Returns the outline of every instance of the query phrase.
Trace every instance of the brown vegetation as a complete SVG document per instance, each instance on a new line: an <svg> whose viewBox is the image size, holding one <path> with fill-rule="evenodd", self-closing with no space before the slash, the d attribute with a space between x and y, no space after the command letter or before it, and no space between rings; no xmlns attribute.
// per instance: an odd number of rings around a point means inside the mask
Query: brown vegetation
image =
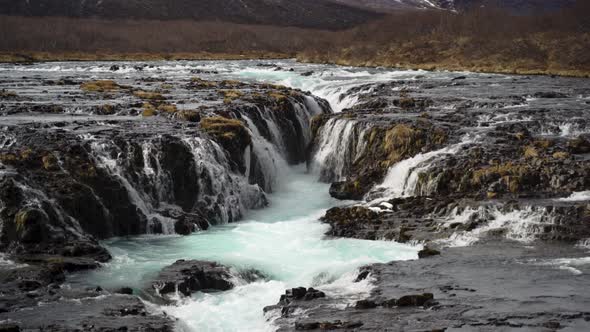
<svg viewBox="0 0 590 332"><path fill-rule="evenodd" d="M579 1L574 8L532 16L517 16L495 9L477 9L460 14L443 11L423 11L401 12L346 31L326 31L295 28L237 24L217 22L79 19L54 17L48 18L0 17L0 61L55 60L84 60L227 59L290 57L296 56L302 61L364 66L382 66L406 68L465 70L492 72L586 76L590 75L590 6L587 1Z"/></svg>
<svg viewBox="0 0 590 332"><path fill-rule="evenodd" d="M90 92L112 92L120 90L122 87L115 82L111 80L93 80L95 81L90 81L82 83L80 87L83 91Z"/></svg>

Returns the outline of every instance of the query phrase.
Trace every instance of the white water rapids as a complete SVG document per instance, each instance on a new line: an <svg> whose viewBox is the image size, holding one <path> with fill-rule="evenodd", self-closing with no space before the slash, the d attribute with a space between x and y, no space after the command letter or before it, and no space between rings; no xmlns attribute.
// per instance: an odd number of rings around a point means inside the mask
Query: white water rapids
<svg viewBox="0 0 590 332"><path fill-rule="evenodd" d="M198 293L182 301L180 305L158 308L180 319L179 328L183 331L258 331L273 330L273 325L263 315L263 306L275 304L287 288L300 286L315 287L326 292L327 296L339 299L340 305L345 306L367 295L371 288L369 281L354 283L356 268L369 263L414 259L419 248L386 241L370 241L351 239L324 239L323 235L330 227L318 221L327 208L337 205L337 201L328 196L328 185L316 182L314 176L305 173L302 168L289 168L280 191L270 196L271 204L269 208L249 212L243 222L219 226L187 237L169 236L146 236L133 239L115 239L105 243L115 258L103 268L88 275L78 276L84 282L111 288L126 286L141 288L163 267L179 259L199 259L216 261L237 269L256 268L268 276L267 280L247 284L242 283L232 290L218 293Z"/></svg>

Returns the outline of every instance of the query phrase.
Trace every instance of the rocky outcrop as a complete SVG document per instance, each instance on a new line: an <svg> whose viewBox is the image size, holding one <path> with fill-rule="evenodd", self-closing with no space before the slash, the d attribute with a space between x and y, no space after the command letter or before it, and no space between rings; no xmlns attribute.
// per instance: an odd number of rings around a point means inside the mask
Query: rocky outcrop
<svg viewBox="0 0 590 332"><path fill-rule="evenodd" d="M370 275L374 286L370 296L344 308L326 298L322 305L308 306L304 315L292 314L274 320L279 331L316 330L335 327L343 329L359 329L371 331L396 330L439 331L461 327L462 329L489 331L508 328L517 329L549 330L556 327L586 328L590 318L585 305L590 297L590 293L583 286L586 282L584 278L577 277L566 268L575 266L586 271L587 266L574 265L584 260L587 254L582 250L570 247L548 245L544 247L526 248L510 242L498 241L477 246L447 249L440 255L425 259L377 264L361 268L359 275L361 280ZM571 257L566 261L559 258L565 256Z"/></svg>
<svg viewBox="0 0 590 332"><path fill-rule="evenodd" d="M340 207L329 210L323 219L332 226L327 235L374 239L388 239L403 242L432 242L469 234L475 237L502 235L515 240L556 240L572 243L588 238L588 198L577 201L558 200L590 189L590 164L586 155L590 119L573 94L560 91L543 91L525 78L514 79L516 91L499 89L495 95L482 97L483 90L475 97L453 98L466 95L461 89L489 84L483 78L442 81L429 81L418 78L412 81L403 80L356 87L348 91L359 100L356 105L340 114L326 115L315 118L312 124L313 135L309 168L319 174L320 180L331 182L330 195L340 199L365 201L363 206ZM553 99L570 100L567 106L556 108L548 101ZM576 93L590 90L589 86L579 87Z"/></svg>
<svg viewBox="0 0 590 332"><path fill-rule="evenodd" d="M152 283L152 288L158 296L162 296L177 292L185 296L189 296L193 293L199 291L224 291L233 288L235 284L231 281L232 276L228 267L213 262L190 260L178 260L173 264L164 268Z"/></svg>
<svg viewBox="0 0 590 332"><path fill-rule="evenodd" d="M282 160L295 164L305 158L305 147L309 139L309 119L318 112L330 112L325 103L301 92L268 85L250 85L232 81L207 81L196 79L178 87L209 100L198 112L202 117L199 124L184 121L177 106L182 102L167 90L125 85L109 80L90 81L66 85L76 96L83 112L94 113L96 108L83 104L114 96L143 100L139 104L120 105L109 115L83 118L42 115L27 122L6 118L6 127L2 134L0 188L2 230L0 234L2 250L18 254L44 254L68 257L86 257L100 261L108 260L109 256L97 243L97 239L151 233L173 233L186 234L205 229L210 225L238 220L246 209L263 207L266 203L265 192L272 191L275 175L268 170ZM124 116L140 113L136 106L154 108L154 119L128 118ZM18 104L18 112L39 110L26 108L26 104ZM4 112L11 113L12 108L4 108Z"/></svg>
<svg viewBox="0 0 590 332"><path fill-rule="evenodd" d="M147 331L171 331L173 323L166 317L148 314L142 302L127 289L116 295L100 291L91 294L74 292L67 296L56 290L64 280L64 273L95 268L112 257L99 241L110 237L149 234L189 234L207 229L211 225L238 221L248 209L260 208L267 205L266 193L272 192L278 180L277 168L304 160L310 136L309 122L313 115L331 112L327 103L303 92L276 86L249 84L231 81L208 81L187 78L168 83L164 80L142 79L124 84L115 80L46 82L37 77L32 82L35 88L58 84L72 100L56 105L44 101L63 102L58 95L43 94L31 100L3 99L0 111L3 119L0 137L0 251L17 264L29 264L31 270L7 268L6 284L11 286L11 298L5 309L23 329L34 329L42 323L19 309L30 310L31 315L55 317L47 321L58 331L85 329ZM157 288L161 296L177 290L182 294L211 289L226 290L234 286L231 278L248 279L261 277L260 272L250 271L232 277L228 268L201 262L178 263L162 271ZM184 107L188 95L199 100L199 107ZM39 302L48 302L55 309L36 307ZM75 313L71 300L81 301L82 305ZM64 320L65 313L71 313L71 319ZM0 266L0 275L6 271Z"/></svg>
<svg viewBox="0 0 590 332"><path fill-rule="evenodd" d="M14 265L0 270L0 291L3 297L0 306L0 328L11 332L10 328L15 331L42 330L48 328L52 331L69 331L83 329L113 331L118 330L172 332L174 327L174 321L163 314L154 314L148 310L141 300L135 296L112 294L98 287L92 288L80 288L60 285L65 281L65 271L63 262L55 261L47 265Z"/></svg>
<svg viewBox="0 0 590 332"><path fill-rule="evenodd" d="M279 311L282 318L286 318L298 310L304 309L316 304L315 300L327 298L324 292L312 288L298 287L285 290L285 294L281 295L279 302L275 305L268 306L263 309L264 313L267 313L275 311Z"/></svg>

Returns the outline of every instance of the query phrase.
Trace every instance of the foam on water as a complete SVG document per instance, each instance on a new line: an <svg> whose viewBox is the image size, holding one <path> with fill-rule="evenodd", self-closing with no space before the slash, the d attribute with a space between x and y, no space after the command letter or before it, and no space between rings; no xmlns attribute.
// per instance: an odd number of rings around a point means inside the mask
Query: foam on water
<svg viewBox="0 0 590 332"><path fill-rule="evenodd" d="M556 199L559 201L570 202L576 202L590 200L590 191L585 191L581 192L575 192L568 196L568 197Z"/></svg>
<svg viewBox="0 0 590 332"><path fill-rule="evenodd" d="M590 257L580 257L576 258L563 258L544 260L533 260L530 262L534 265L547 266L553 266L559 269L567 271L575 275L580 275L584 274L584 268L590 267Z"/></svg>
<svg viewBox="0 0 590 332"><path fill-rule="evenodd" d="M318 288L326 292L329 297L340 299L335 305L346 306L367 295L371 288L370 282L354 283L357 268L368 263L396 260L415 259L420 248L386 241L370 241L351 239L323 239L329 226L318 221L327 208L340 204L328 195L328 185L317 182L301 168L291 169L284 175L285 182L280 191L270 195L270 208L248 212L244 222L214 227L204 232L185 237L171 236L146 236L133 239L115 239L105 243L115 258L102 269L79 277L84 282L113 288L128 285L140 288L163 267L179 259L200 259L216 261L240 269L256 268L267 275L267 280L239 285L231 291L210 294L197 293L177 306L167 306L160 309L180 319L180 327L188 331L261 331L273 329L262 313L263 306L275 304L286 288L302 286Z"/></svg>
<svg viewBox="0 0 590 332"><path fill-rule="evenodd" d="M464 224L473 220L479 220L486 223L470 231L464 231L456 232L447 239L438 241L446 246L453 247L460 247L472 245L493 231L503 231L504 237L507 239L524 243L530 243L534 241L538 233L541 233L544 227L553 223L552 215L543 208L526 207L521 209L508 212L501 211L499 208L482 206L478 208L468 208L461 211L456 210L443 222L447 226L458 223Z"/></svg>

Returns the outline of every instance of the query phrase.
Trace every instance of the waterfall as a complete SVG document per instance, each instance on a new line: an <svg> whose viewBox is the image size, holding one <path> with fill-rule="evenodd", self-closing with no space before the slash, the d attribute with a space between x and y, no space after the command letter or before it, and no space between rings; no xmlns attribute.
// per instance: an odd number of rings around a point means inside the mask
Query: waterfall
<svg viewBox="0 0 590 332"><path fill-rule="evenodd" d="M113 149L118 150L114 145L106 142L102 142L92 141L90 145L94 155L97 166L101 167L117 178L125 188L131 201L147 219L148 223L147 231L153 234L160 224L163 234L170 234L174 233L174 219L158 214L147 194L136 183L135 187L126 175L122 165L125 154L119 151L116 159L112 157ZM154 179L148 183L160 188L159 177L156 177L153 169L148 166L145 166L146 175ZM150 148L147 144L147 148L142 149L143 161L145 165L149 165Z"/></svg>
<svg viewBox="0 0 590 332"><path fill-rule="evenodd" d="M196 164L200 190L199 195L199 208L212 211L209 215L211 223L226 223L235 221L241 217L246 209L254 209L264 207L266 203L265 194L259 186L249 184L246 178L232 172L230 163L221 147L212 140L196 137L186 137L182 140L189 146Z"/></svg>
<svg viewBox="0 0 590 332"><path fill-rule="evenodd" d="M410 158L405 159L397 163L390 167L382 183L376 186L365 196L365 200L371 202L371 204L391 199L391 198L408 197L420 195L420 193L416 191L416 187L420 174L428 169L433 163L446 155L451 155L457 153L463 146L473 143L476 138L467 135L462 138L461 142L436 150L424 153L420 153Z"/></svg>
<svg viewBox="0 0 590 332"><path fill-rule="evenodd" d="M249 117L243 116L252 138L252 149L247 151L249 157L246 161L247 169L246 178L250 178L252 169L251 163L255 161L257 163L256 167L259 167L264 180L261 186L266 192L272 192L279 184L279 182L288 166L278 147L267 140L260 134L259 130ZM252 155L254 155L256 159L252 160Z"/></svg>
<svg viewBox="0 0 590 332"><path fill-rule="evenodd" d="M454 233L447 239L438 241L442 244L453 247L468 246L478 241L490 232L495 231L502 230L505 238L511 240L525 243L529 243L535 240L537 236L545 232L547 226L554 225L556 216L553 211L549 211L544 207L536 207L528 206L521 209L517 208L511 211L503 211L495 206L482 206L478 208L467 208L461 211L456 209L443 221L443 225L447 227L458 224L465 224L474 220L480 220L486 224L469 231L459 231Z"/></svg>
<svg viewBox="0 0 590 332"><path fill-rule="evenodd" d="M199 213L211 224L220 224L232 222L241 218L247 210L261 208L267 205L266 193L272 192L280 185L288 165L288 158L295 161L305 159L305 148L311 139L310 122L313 115L327 111L314 98L308 96L300 101L289 99L291 107L281 112L265 107L238 108L236 116L242 120L252 138L252 143L244 152L245 174L236 173L224 148L208 137L183 134L172 136L159 136L148 138L137 137L133 142L114 140L99 139L91 135L79 136L88 142L95 164L116 179L125 189L130 201L147 220L147 231L151 233L174 233L174 225L182 213ZM191 156L188 161L184 155Z"/></svg>
<svg viewBox="0 0 590 332"><path fill-rule="evenodd" d="M328 182L340 181L346 179L347 174L347 170L358 156L362 153L366 143L366 134L369 128L362 123L353 120L345 119L332 118L323 126L322 126L317 147L313 154L310 164L311 171L319 174L321 181Z"/></svg>

